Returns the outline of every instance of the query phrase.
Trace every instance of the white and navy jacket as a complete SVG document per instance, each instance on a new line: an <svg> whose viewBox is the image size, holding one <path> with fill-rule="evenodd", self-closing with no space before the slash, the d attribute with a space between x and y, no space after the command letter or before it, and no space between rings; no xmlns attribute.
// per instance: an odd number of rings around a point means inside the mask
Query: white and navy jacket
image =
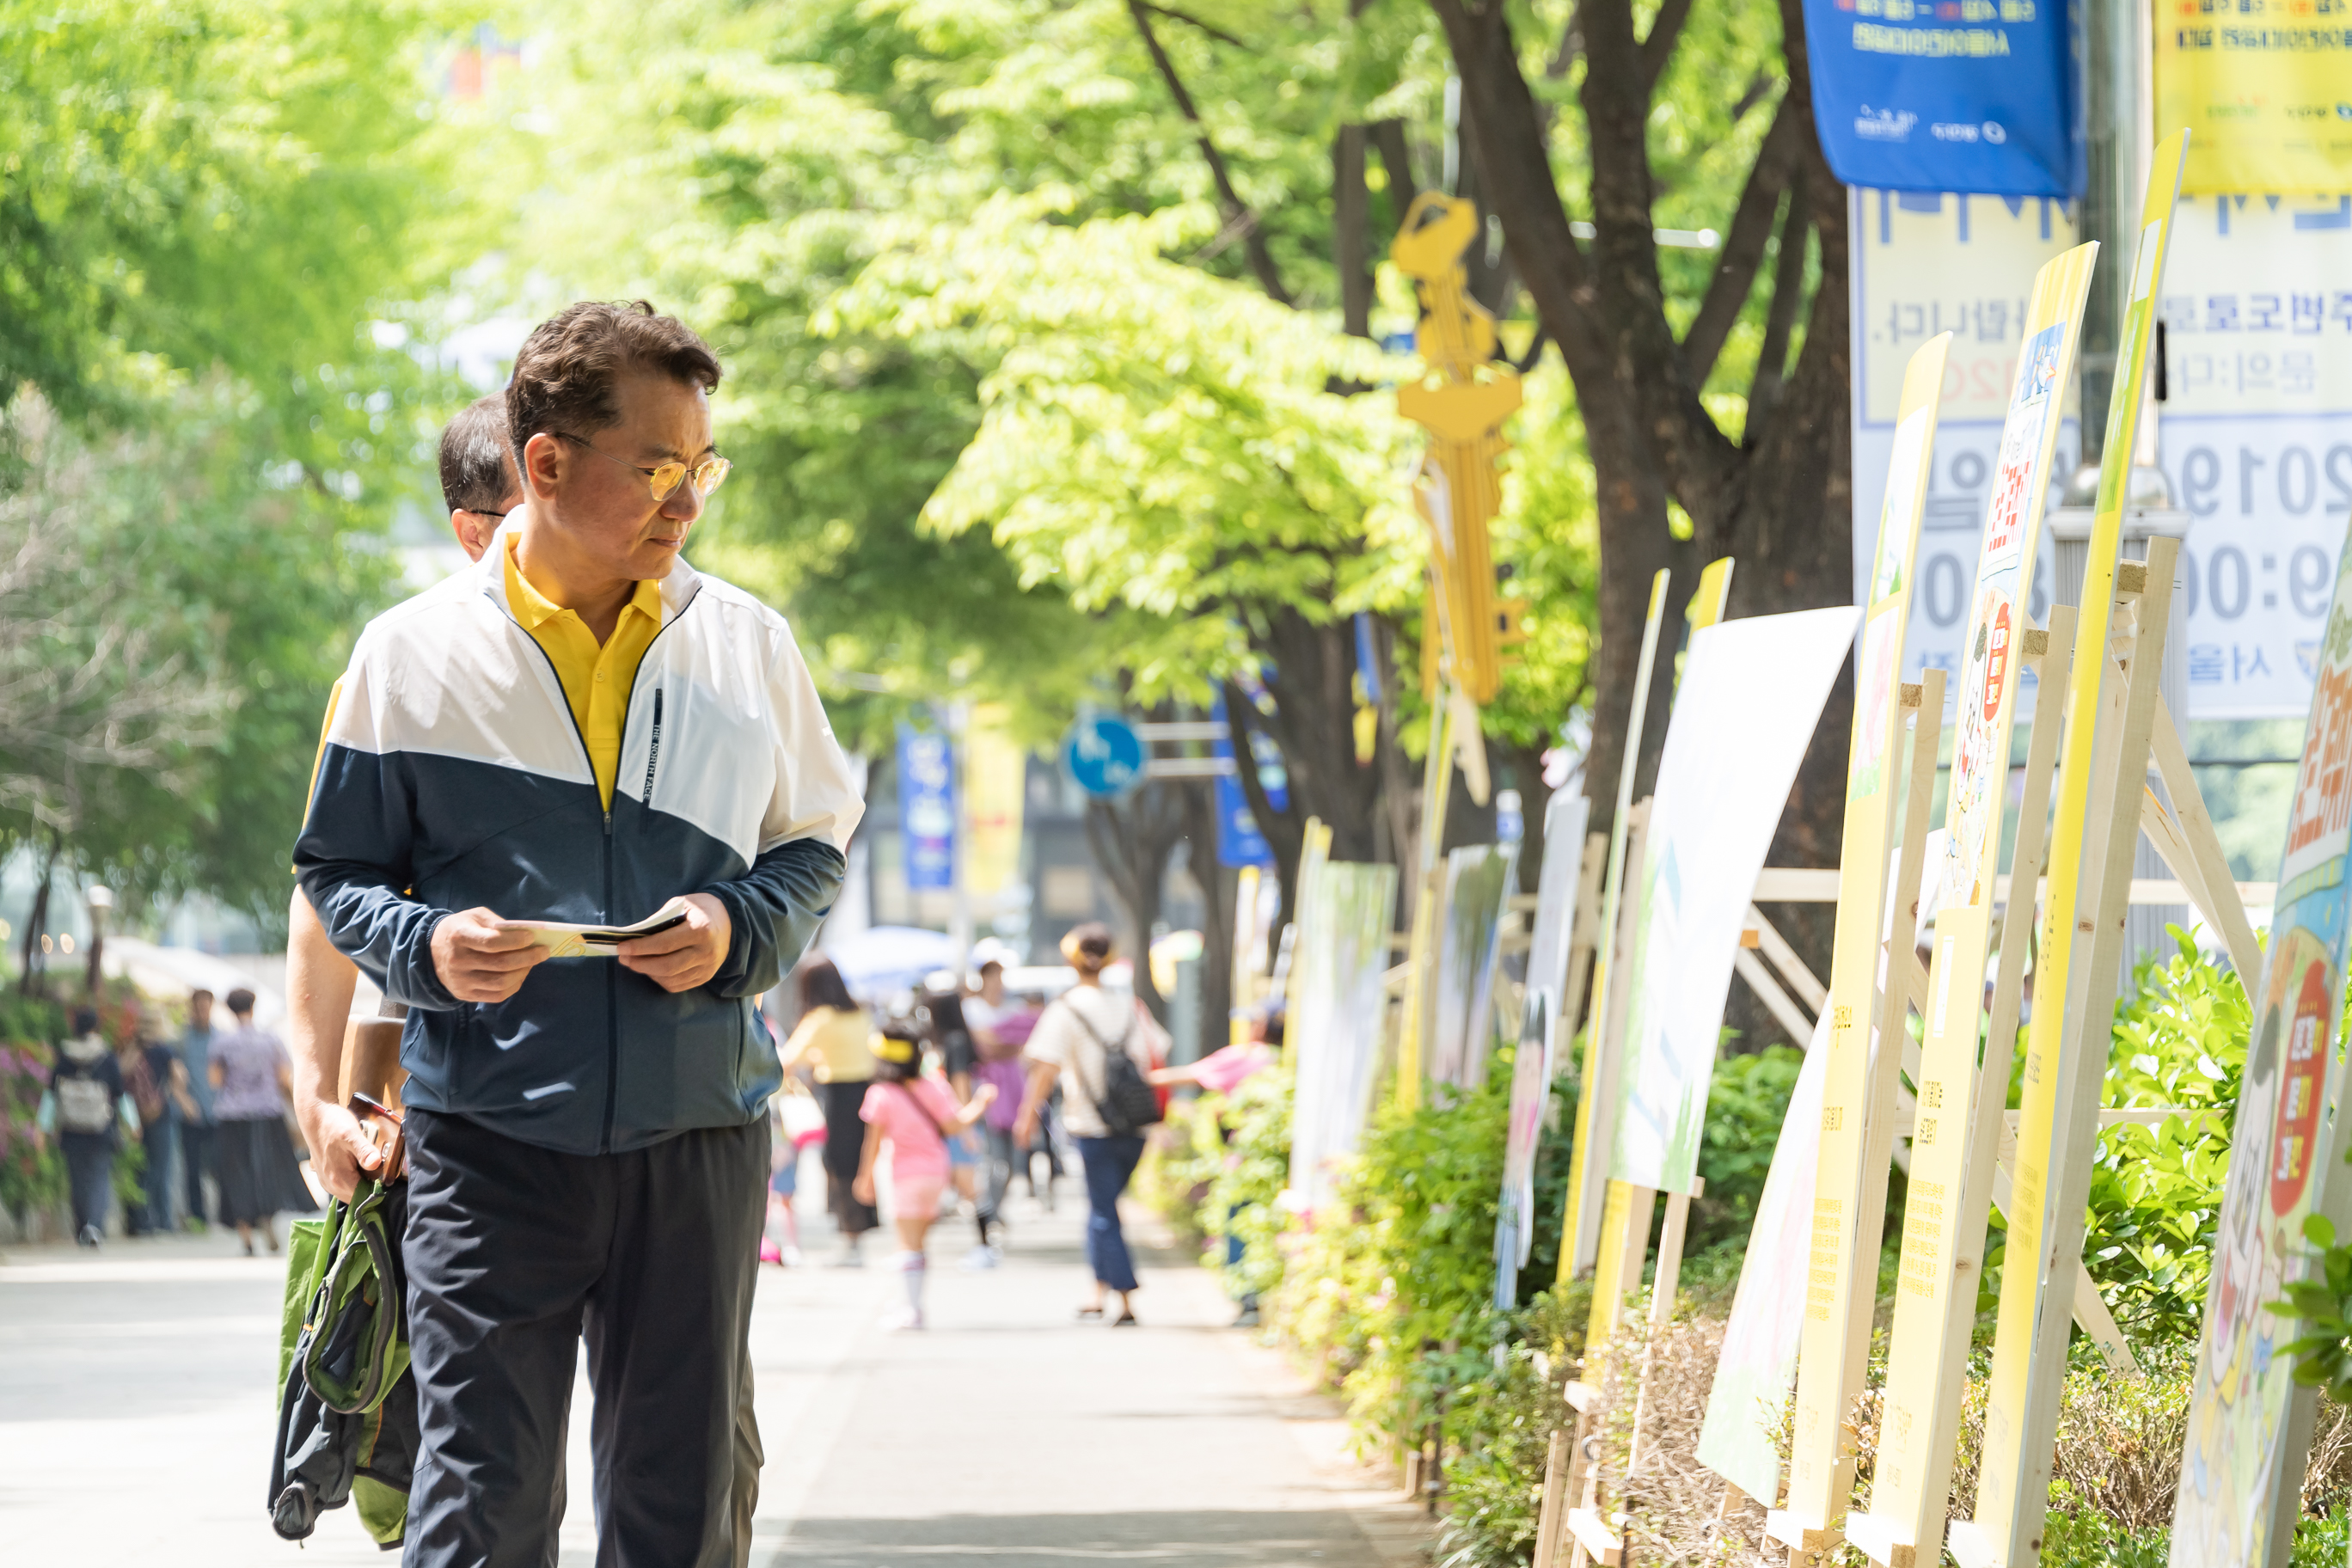
<svg viewBox="0 0 2352 1568"><path fill-rule="evenodd" d="M360 637L328 721L295 870L331 940L409 1012L402 1046L406 1103L460 1116L530 1143L582 1154L633 1150L685 1130L747 1124L757 1118L781 1079L775 1051L751 1003L793 966L843 884L845 846L864 806L786 623L745 592L677 563L662 584L662 626L642 658L627 701L614 795L607 811L553 665L506 602L502 538L475 567L380 616ZM691 892L709 892L727 905L733 929L726 962L706 985L674 995L608 958L546 960L503 1005L459 1004L439 982L429 948L434 929L447 913L483 905L508 918L630 924Z"/></svg>

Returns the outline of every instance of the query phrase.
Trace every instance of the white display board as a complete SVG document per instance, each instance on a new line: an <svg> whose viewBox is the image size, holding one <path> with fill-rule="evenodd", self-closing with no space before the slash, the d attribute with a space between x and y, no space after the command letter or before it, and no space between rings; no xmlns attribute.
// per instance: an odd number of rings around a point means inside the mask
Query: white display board
<svg viewBox="0 0 2352 1568"><path fill-rule="evenodd" d="M1900 679L1913 682L1930 666L1948 671L1948 714L1957 702L1974 575L2004 421L2016 381L2016 355L2034 276L2042 266L2076 243L2073 216L2064 204L2046 199L1853 190L1849 193L1853 330L1852 473L1855 498L1881 497L1893 454L1904 373L1911 355L1936 333L1952 331ZM1879 515L1874 505L1853 507L1855 600L1865 603ZM2052 469L2052 504L2080 461L2080 428L2070 387ZM2037 625L2046 619L2053 577L2048 551L2039 556L2025 605ZM2019 692L2019 718L2032 712L2033 682L2029 673Z"/></svg>
<svg viewBox="0 0 2352 1568"><path fill-rule="evenodd" d="M2283 196L2182 196L2159 310L2166 348L2157 451L2178 504L2192 517L2183 560L2189 716L2198 719L2302 718L2311 704L2313 671L2352 500L2352 195Z"/></svg>
<svg viewBox="0 0 2352 1568"><path fill-rule="evenodd" d="M1825 700L1852 644L1861 611L1842 606L1735 620L1703 628L1691 640L1661 762L1638 881L1643 919L1629 970L1633 986L1623 1037L1626 1048L1609 1173L1614 1180L1668 1193L1689 1193L1694 1184L1711 1074L1746 910Z"/></svg>

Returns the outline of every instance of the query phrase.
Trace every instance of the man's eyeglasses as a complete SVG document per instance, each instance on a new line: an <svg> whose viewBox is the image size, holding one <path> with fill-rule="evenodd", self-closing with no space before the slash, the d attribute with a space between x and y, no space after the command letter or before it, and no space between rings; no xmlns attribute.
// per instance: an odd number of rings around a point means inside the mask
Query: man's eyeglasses
<svg viewBox="0 0 2352 1568"><path fill-rule="evenodd" d="M585 439L565 432L550 432L619 466L632 469L646 479L653 501L666 501L686 479L691 479L698 495L706 498L717 489L732 468L730 460L714 455L694 464L673 460L650 468L631 464L602 451Z"/></svg>
<svg viewBox="0 0 2352 1568"><path fill-rule="evenodd" d="M509 513L505 511L498 511L471 508L459 508L455 510L464 510L471 515L502 521Z"/></svg>

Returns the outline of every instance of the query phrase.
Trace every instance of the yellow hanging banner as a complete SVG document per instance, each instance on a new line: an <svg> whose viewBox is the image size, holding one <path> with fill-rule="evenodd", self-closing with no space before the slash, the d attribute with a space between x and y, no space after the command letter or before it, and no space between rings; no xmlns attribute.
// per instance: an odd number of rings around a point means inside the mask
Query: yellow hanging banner
<svg viewBox="0 0 2352 1568"><path fill-rule="evenodd" d="M2113 661L2107 657L2125 496L2155 327L2155 312L2188 138L2182 132L2157 146L2144 204L2130 298L2122 326L2070 685L2034 985L2037 1001L2026 1043L2021 1108L1978 1491L1973 1518L1953 1526L1953 1546L1965 1561L2018 1566L2038 1558L2058 1406L2051 1376L2062 1377L2077 1257L2045 1271L2045 1232L2052 1227L2053 1151L2062 1079L2061 1046L2071 1031L2076 1050L2095 1051L2104 1064L2111 1043L2104 1004L2095 1017L2069 1017L2069 963L2074 951L2102 684ZM2137 825L2139 792L2135 786L2118 803ZM2056 1357L2036 1352L2055 1335ZM2080 1212L2073 1223L2079 1247Z"/></svg>
<svg viewBox="0 0 2352 1568"><path fill-rule="evenodd" d="M2157 0L2153 19L2155 124L2161 131L2186 126L2195 138L2185 162L2179 190L2189 194L2339 194L2352 191L2352 33L2341 0L2274 0L2250 8L2202 0Z"/></svg>
<svg viewBox="0 0 2352 1568"><path fill-rule="evenodd" d="M1808 1530L1828 1530L1850 1487L1851 1461L1843 1452L1843 1417L1866 1352L1876 1270L1874 1232L1866 1249L1857 1221L1863 1211L1864 1127L1874 1005L1900 760L1901 710L1900 668L1914 578L1914 559L1932 469L1937 410L1952 335L1946 331L1916 351L1906 370L1861 641L1830 993L1822 1114L1804 1317L1801 1331L1797 1416L1790 1467L1789 1511ZM1882 1206L1885 1174L1876 1173Z"/></svg>
<svg viewBox="0 0 2352 1568"><path fill-rule="evenodd" d="M972 709L964 734L962 796L966 822L961 840L964 856L963 886L973 899L992 900L1020 882L1020 856L1025 794L1026 753L1013 739L1008 727L1009 710L1001 704L982 704Z"/></svg>

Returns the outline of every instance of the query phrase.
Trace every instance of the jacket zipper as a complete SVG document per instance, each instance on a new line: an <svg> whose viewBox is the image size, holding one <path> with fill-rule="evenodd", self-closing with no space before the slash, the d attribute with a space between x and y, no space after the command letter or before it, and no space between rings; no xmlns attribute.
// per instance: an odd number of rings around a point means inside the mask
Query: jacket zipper
<svg viewBox="0 0 2352 1568"><path fill-rule="evenodd" d="M599 1152L611 1152L616 1112L618 1061L618 960L606 965L608 1039L606 1084ZM612 918L614 871L613 816L609 804L602 804L603 807L603 918L609 922ZM698 594L690 598L658 628L640 656L636 671L633 675L630 693L625 694L620 730L625 742L628 710L645 662L663 636L681 618ZM551 657L498 595L487 595L539 653L562 694L562 679ZM572 728L593 785L595 781L593 759L577 718L565 697L559 704ZM656 726L657 734L660 712L659 689L656 693ZM653 765L649 756L648 795Z"/></svg>
<svg viewBox="0 0 2352 1568"><path fill-rule="evenodd" d="M616 957L607 968L608 1053L605 1105L600 1152L612 1151L616 1111L619 1061L618 1018L618 963ZM656 645L693 603L690 597L669 620L661 625L640 655L628 691L625 694L619 731L625 746L629 709L633 705L635 689ZM612 920L614 842L612 812L608 803L604 809L604 910L606 921ZM646 798L649 805L661 721L661 689L655 692L654 737L649 751Z"/></svg>
<svg viewBox="0 0 2352 1568"><path fill-rule="evenodd" d="M657 686L654 694L652 730L649 746L648 763L645 777L642 802L649 807L654 787L662 730L663 710L663 689Z"/></svg>

